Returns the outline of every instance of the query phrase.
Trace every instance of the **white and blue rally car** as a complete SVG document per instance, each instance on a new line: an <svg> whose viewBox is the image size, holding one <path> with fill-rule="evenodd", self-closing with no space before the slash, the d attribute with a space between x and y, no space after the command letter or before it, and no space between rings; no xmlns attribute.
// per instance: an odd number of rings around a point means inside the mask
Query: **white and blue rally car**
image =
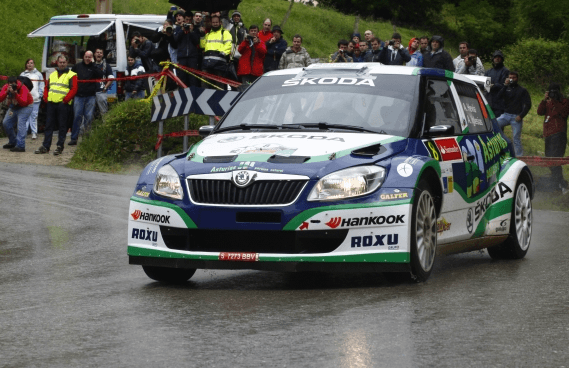
<svg viewBox="0 0 569 368"><path fill-rule="evenodd" d="M471 79L444 70L359 63L355 64L317 64L306 68L275 71L265 74L240 96L218 125L200 127L200 134L205 138L185 153L159 158L144 168L131 198L128 227L128 256L131 264L141 265L151 279L167 282L185 282L199 269L249 269L283 271L396 272L409 274L414 280L425 281L431 273L436 254L464 252L486 248L492 258L522 258L527 253L532 233L532 199L535 188L529 167L514 157L511 145L500 130L482 92Z"/></svg>

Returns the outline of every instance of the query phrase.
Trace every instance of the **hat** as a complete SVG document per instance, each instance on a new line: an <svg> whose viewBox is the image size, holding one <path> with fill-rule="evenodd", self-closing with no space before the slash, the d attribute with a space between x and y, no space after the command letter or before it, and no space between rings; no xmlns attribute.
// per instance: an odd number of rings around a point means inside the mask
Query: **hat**
<svg viewBox="0 0 569 368"><path fill-rule="evenodd" d="M284 33L281 28L280 26L276 25L274 26L273 26L272 30L273 34L275 31L278 31L282 34L280 35L284 34Z"/></svg>
<svg viewBox="0 0 569 368"><path fill-rule="evenodd" d="M505 59L503 53L502 54L501 50L496 50L493 55L493 59L494 58L497 56L501 57L503 61Z"/></svg>
<svg viewBox="0 0 569 368"><path fill-rule="evenodd" d="M357 38L361 39L361 35L359 33L355 33L353 35L352 33L352 38L355 37L359 37Z"/></svg>
<svg viewBox="0 0 569 368"><path fill-rule="evenodd" d="M242 17L241 13L239 11L235 10L231 15L231 18L233 18L233 16L238 15L241 17Z"/></svg>

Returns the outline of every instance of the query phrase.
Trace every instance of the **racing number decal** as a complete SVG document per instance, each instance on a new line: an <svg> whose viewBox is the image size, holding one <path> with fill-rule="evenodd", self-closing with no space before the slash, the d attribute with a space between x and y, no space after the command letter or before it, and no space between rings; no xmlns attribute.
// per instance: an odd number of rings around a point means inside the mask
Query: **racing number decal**
<svg viewBox="0 0 569 368"><path fill-rule="evenodd" d="M440 152L438 148L434 142L429 140L425 142L425 146L426 146L432 158L433 158L438 161L442 161L442 157Z"/></svg>

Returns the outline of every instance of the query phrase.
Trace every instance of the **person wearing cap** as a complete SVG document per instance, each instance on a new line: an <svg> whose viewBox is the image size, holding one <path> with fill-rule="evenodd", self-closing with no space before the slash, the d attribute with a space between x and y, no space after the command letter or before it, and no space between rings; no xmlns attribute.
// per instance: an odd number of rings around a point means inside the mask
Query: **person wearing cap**
<svg viewBox="0 0 569 368"><path fill-rule="evenodd" d="M354 50L352 60L353 58L353 62L364 62L364 55L361 51L361 49L358 43L355 43L354 46Z"/></svg>
<svg viewBox="0 0 569 368"><path fill-rule="evenodd" d="M504 65L504 55L500 50L496 50L493 55L493 61L492 63L493 67L485 72L485 76L490 77L491 79L491 84L489 96L489 101L490 106L494 113L497 118L504 112L504 104L503 100L497 97L499 91L502 89L504 81L508 78L509 71Z"/></svg>
<svg viewBox="0 0 569 368"><path fill-rule="evenodd" d="M352 41L354 41L354 44L359 44L361 40L361 35L359 33L355 33L353 34L352 35Z"/></svg>
<svg viewBox="0 0 569 368"><path fill-rule="evenodd" d="M288 46L287 41L282 38L283 32L280 26L274 25L272 31L273 37L265 43L267 49L267 53L264 62L264 71L266 72L278 69L279 63L283 53L285 52Z"/></svg>
<svg viewBox="0 0 569 368"><path fill-rule="evenodd" d="M231 19L228 26L225 30L229 31L232 37L232 48L230 58L234 63L236 70L238 69L238 65L241 55L238 51L238 47L243 41L247 35L247 29L242 21L240 12L236 10L231 14Z"/></svg>
<svg viewBox="0 0 569 368"><path fill-rule="evenodd" d="M411 58L407 51L401 43L401 35L396 32L392 34L392 38L389 42L388 47L382 49L380 58L380 62L386 65L403 65L404 62L410 62Z"/></svg>

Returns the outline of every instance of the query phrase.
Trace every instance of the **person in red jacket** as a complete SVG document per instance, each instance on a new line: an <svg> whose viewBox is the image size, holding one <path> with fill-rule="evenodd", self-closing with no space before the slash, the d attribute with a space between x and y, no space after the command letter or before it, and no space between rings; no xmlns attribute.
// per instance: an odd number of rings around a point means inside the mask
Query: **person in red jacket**
<svg viewBox="0 0 569 368"><path fill-rule="evenodd" d="M264 59L267 52L265 43L260 40L258 36L259 27L255 25L251 25L249 28L249 34L239 46L238 51L241 55L239 62L237 74L240 78L244 88L245 88L263 74L264 64Z"/></svg>
<svg viewBox="0 0 569 368"><path fill-rule="evenodd" d="M272 20L268 17L263 23L263 28L259 33L258 31L258 36L261 42L264 44L273 37L273 35L271 31L272 24Z"/></svg>
<svg viewBox="0 0 569 368"><path fill-rule="evenodd" d="M567 143L567 122L569 114L569 100L562 95L560 85L556 83L551 83L547 91L544 98L539 105L536 113L541 116L545 116L543 127L543 134L545 141L545 153L546 157L564 157ZM552 178L553 186L561 189L565 195L567 189L568 183L563 177L563 172L561 166L551 166Z"/></svg>
<svg viewBox="0 0 569 368"><path fill-rule="evenodd" d="M9 140L2 148L9 149L13 152L25 152L25 140L27 132L27 128L26 123L32 111L33 98L27 87L18 80L16 76L11 76L3 87L0 92L0 103L7 99L9 108L3 121L3 125ZM14 126L17 121L17 137L14 130Z"/></svg>

